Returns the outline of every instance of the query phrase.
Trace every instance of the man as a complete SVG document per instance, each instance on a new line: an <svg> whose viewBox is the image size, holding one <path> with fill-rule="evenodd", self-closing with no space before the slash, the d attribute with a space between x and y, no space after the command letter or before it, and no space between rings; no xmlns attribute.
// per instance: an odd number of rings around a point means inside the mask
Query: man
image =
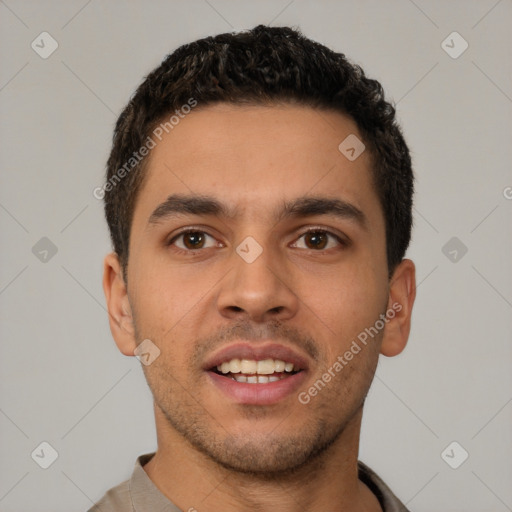
<svg viewBox="0 0 512 512"><path fill-rule="evenodd" d="M415 266L404 255L411 236L413 180L409 152L380 85L344 57L288 28L257 27L249 31L206 38L179 48L145 79L117 121L105 185L94 193L103 197L114 249L105 259L103 281L113 337L122 354L139 357L154 400L158 450L138 457L132 477L107 493L90 511L331 511L406 511L404 505L372 470L357 459L363 407L380 355L397 356L406 346L415 294Z"/></svg>

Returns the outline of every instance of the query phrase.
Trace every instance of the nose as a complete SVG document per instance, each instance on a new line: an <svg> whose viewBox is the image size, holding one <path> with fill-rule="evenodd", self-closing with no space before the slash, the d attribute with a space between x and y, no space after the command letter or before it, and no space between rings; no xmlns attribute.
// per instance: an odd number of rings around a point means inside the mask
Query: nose
<svg viewBox="0 0 512 512"><path fill-rule="evenodd" d="M287 320L295 316L300 301L293 290L293 283L289 283L290 275L285 270L285 264L273 250L264 247L261 253L254 261L244 258L234 250L231 256L232 271L228 273L217 296L217 306L221 315L232 320L244 316L255 322L267 322L271 320Z"/></svg>

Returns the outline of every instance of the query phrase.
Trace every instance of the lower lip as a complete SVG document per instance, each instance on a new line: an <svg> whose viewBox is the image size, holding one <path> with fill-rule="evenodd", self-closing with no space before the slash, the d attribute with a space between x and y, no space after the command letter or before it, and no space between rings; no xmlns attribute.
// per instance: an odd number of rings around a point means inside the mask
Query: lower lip
<svg viewBox="0 0 512 512"><path fill-rule="evenodd" d="M301 371L295 374L284 378L279 381L259 384L240 383L230 378L225 377L211 371L207 371L209 376L214 385L230 398L236 402L241 404L262 405L269 405L277 403L296 392L307 376L305 371Z"/></svg>

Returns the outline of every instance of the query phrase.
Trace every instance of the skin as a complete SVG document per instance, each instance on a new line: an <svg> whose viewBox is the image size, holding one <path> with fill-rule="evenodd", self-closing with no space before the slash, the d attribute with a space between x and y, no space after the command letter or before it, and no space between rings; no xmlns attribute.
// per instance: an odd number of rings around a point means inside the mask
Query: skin
<svg viewBox="0 0 512 512"><path fill-rule="evenodd" d="M357 460L363 405L380 355L396 356L407 344L415 292L415 268L413 262L404 258L388 281L384 217L371 178L368 150L351 163L337 148L351 132L361 139L355 122L340 113L290 105L240 106L220 104L193 110L152 151L145 182L138 195L132 226L126 284L116 254L105 257L103 281L113 336L120 351L130 357L142 339L150 339L161 351L159 358L143 369L153 395L158 444L157 453L144 469L163 494L183 510L265 511L278 509L283 512L336 510L381 511L375 495L357 478ZM395 303L402 307L377 335L306 405L300 403L295 392L273 405L236 404L211 383L202 366L208 356L240 339L258 344L270 339L296 351L308 360L307 376L298 391L307 391L366 328ZM147 224L152 212L172 194L199 194L211 196L238 212L232 217L184 214ZM340 198L360 209L366 218L366 228L351 219L322 214L280 219L275 215L286 202L304 196ZM248 264L235 250L248 235L254 238L264 250L254 262ZM179 237L169 244L183 227L192 227L208 235L194 252L190 237ZM307 228L321 228L347 240L346 246L330 236L316 238L306 234Z"/></svg>

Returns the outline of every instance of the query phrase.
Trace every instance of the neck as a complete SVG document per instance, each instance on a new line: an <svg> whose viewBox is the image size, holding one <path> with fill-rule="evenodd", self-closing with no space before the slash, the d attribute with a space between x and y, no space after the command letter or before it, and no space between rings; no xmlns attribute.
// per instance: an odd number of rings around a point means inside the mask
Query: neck
<svg viewBox="0 0 512 512"><path fill-rule="evenodd" d="M155 414L157 427L158 449L154 457L143 468L161 492L179 508L186 511L211 512L221 510L225 512L266 511L275 510L278 503L280 512L343 510L347 512L381 512L381 508L375 496L358 478L357 460L362 413L362 407L354 416L334 443L320 455L298 468L280 475L261 476L236 472L226 469L196 449L169 425L160 409L155 404Z"/></svg>

